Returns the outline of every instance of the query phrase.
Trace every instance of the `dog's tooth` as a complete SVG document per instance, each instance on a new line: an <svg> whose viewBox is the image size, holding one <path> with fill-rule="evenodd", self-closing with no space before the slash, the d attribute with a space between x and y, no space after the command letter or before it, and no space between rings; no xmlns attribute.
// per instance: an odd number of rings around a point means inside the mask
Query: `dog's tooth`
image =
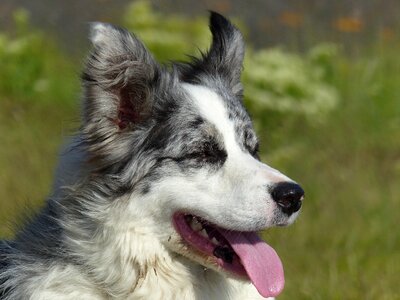
<svg viewBox="0 0 400 300"><path fill-rule="evenodd" d="M207 238L208 238L208 235L205 229L201 229L203 230L199 231L199 234L204 237Z"/></svg>
<svg viewBox="0 0 400 300"><path fill-rule="evenodd" d="M214 237L211 239L211 241L214 245L218 245L219 244L217 239Z"/></svg>
<svg viewBox="0 0 400 300"><path fill-rule="evenodd" d="M196 231L200 231L202 228L202 227L201 223L196 220L197 219L193 219L191 222L191 226L192 230Z"/></svg>

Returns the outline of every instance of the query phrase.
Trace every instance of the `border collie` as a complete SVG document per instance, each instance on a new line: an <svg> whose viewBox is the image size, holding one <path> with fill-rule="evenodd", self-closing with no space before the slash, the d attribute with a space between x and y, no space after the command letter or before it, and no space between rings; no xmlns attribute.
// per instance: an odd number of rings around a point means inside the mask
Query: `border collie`
<svg viewBox="0 0 400 300"><path fill-rule="evenodd" d="M267 228L291 224L297 218L304 196L302 188L283 174L260 161L258 155L258 141L250 118L243 105L243 91L240 81L244 51L242 34L223 16L212 12L210 19L212 43L208 51L186 63L158 64L138 38L125 30L108 24L92 23L90 38L93 45L82 76L83 90L82 126L62 156L56 176L54 191L43 209L18 232L13 241L0 241L0 298L9 300L34 299L259 299L277 296L284 288L284 274L281 261L273 248L260 239L256 232Z"/></svg>

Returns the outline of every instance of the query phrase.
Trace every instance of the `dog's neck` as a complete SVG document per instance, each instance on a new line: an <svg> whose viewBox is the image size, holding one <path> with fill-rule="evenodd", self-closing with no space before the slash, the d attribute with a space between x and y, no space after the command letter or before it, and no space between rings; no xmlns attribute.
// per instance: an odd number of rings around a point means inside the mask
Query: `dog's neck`
<svg viewBox="0 0 400 300"><path fill-rule="evenodd" d="M89 275L94 283L112 298L123 299L230 299L229 295L235 295L234 290L242 283L235 284L235 280L226 278L221 274L195 263L165 248L163 244L153 236L145 233L145 226L123 229L107 228L104 233L98 236L99 240L88 245L81 244L78 253L85 253L82 257L91 271ZM99 245L99 249L93 249L94 245Z"/></svg>

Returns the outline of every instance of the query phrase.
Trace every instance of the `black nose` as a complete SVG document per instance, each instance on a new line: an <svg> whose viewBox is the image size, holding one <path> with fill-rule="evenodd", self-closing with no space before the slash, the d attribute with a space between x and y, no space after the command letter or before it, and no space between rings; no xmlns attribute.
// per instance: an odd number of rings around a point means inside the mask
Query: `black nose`
<svg viewBox="0 0 400 300"><path fill-rule="evenodd" d="M273 187L271 191L271 195L273 199L278 205L284 213L290 215L293 213L298 211L301 207L304 196L304 192L302 188L298 184L290 182L280 182Z"/></svg>

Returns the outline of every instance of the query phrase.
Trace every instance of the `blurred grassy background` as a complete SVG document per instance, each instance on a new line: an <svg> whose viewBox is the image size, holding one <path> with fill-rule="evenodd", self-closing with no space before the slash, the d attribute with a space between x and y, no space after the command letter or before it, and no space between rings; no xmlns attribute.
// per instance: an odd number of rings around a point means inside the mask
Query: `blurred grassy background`
<svg viewBox="0 0 400 300"><path fill-rule="evenodd" d="M306 201L300 218L292 227L268 230L263 236L276 248L284 263L287 282L285 290L280 299L400 299L400 235L397 231L400 207L400 64L398 31L392 31L348 50L348 44L333 43L327 38L300 47L289 45L277 48L248 47L243 78L245 85L245 100L253 117L262 142L262 157L264 161L299 181L306 191ZM62 51L57 40L30 25L27 11L18 10L14 12L12 30L0 30L0 237L12 237L12 224L26 206L38 208L50 190L53 170L61 142L79 126L79 72L82 60ZM146 2L135 2L127 8L119 22L139 35L160 60L185 58L184 53L196 54L197 48L204 49L210 41L205 18L158 12ZM332 27L351 40L364 26L361 19L339 17ZM281 21L292 27L301 27L302 16L289 11L281 15ZM246 24L238 20L240 27L247 33ZM296 30L312 30L307 26ZM304 34L310 36L314 33L310 31Z"/></svg>

